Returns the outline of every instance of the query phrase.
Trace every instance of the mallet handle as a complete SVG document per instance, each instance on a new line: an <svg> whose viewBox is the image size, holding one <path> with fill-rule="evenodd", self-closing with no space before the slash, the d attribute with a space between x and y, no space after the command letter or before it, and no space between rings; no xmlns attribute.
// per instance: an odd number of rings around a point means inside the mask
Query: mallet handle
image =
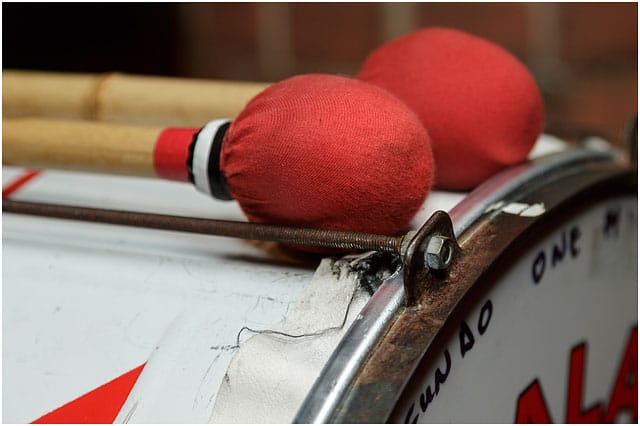
<svg viewBox="0 0 640 426"><path fill-rule="evenodd" d="M4 70L3 75L3 117L41 116L59 118L69 118L137 124L173 126L198 126L213 117L223 117L234 118L244 107L248 101L269 85L265 83L138 76L115 73L101 74L82 74Z"/></svg>
<svg viewBox="0 0 640 426"><path fill-rule="evenodd" d="M33 168L44 168L149 177L157 177L154 167L154 149L159 136L164 128L78 121L59 121L48 119L15 118L9 119L4 118L2 129L3 164L15 165Z"/></svg>

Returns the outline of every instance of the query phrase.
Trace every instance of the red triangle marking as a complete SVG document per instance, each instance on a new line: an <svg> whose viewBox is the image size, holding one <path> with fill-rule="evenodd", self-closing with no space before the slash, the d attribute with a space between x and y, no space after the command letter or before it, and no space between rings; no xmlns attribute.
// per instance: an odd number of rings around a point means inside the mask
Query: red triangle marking
<svg viewBox="0 0 640 426"><path fill-rule="evenodd" d="M32 422L33 423L67 424L90 423L96 423L100 424L113 423L116 417L120 411L146 363L130 371L62 406L54 410Z"/></svg>
<svg viewBox="0 0 640 426"><path fill-rule="evenodd" d="M36 170L31 170L26 172L20 176L3 188L2 195L2 199L6 199L12 194L33 178L41 173L40 171Z"/></svg>

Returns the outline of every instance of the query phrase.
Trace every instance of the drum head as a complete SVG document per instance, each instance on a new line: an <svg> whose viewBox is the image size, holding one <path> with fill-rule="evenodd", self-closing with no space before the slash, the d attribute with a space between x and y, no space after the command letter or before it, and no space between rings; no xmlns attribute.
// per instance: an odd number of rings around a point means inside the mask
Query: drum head
<svg viewBox="0 0 640 426"><path fill-rule="evenodd" d="M390 421L407 423L560 422L572 423L626 421L637 421L637 197L629 195L616 197L596 203L578 213L530 231L517 247L513 245L467 294L438 334L398 401Z"/></svg>
<svg viewBox="0 0 640 426"><path fill-rule="evenodd" d="M334 356L334 365L329 365L300 410L295 421L364 422L607 422L637 418L637 174L609 159L587 152L566 152L501 174L476 189L450 212L460 250L446 270L435 271L425 266L427 251L414 251L405 262L403 289L406 302L378 332L365 357L351 350L349 342L371 335L356 323ZM335 390L330 384L335 377L332 367L342 365L341 376L358 355L361 362L343 389ZM375 294L369 305L393 306ZM331 403L322 402L322 395L334 396ZM428 221L422 229L436 229Z"/></svg>

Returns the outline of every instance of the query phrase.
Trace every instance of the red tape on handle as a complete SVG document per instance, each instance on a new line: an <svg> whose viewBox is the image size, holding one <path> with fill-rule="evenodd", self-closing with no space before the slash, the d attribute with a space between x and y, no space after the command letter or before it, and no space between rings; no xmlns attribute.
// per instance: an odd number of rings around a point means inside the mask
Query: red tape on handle
<svg viewBox="0 0 640 426"><path fill-rule="evenodd" d="M154 167L158 176L164 179L177 181L190 182L187 165L187 161L189 153L189 148L193 140L193 137L200 129L188 128L169 128L162 131L157 140L154 151Z"/></svg>

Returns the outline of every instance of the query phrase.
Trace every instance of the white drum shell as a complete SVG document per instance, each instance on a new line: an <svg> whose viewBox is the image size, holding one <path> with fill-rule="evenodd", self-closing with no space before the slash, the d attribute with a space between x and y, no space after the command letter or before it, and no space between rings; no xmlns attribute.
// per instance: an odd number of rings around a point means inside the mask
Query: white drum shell
<svg viewBox="0 0 640 426"><path fill-rule="evenodd" d="M275 245L178 233L10 215L3 215L3 389L3 421L26 424L136 367L145 365L117 417L116 422L153 422L198 423L212 420L275 422L293 418L312 383L297 387L295 375L278 379L280 386L290 389L291 404L271 418L269 406L255 408L268 394L233 394L237 416L232 418L214 412L219 391L235 353L238 331L244 326L270 330L289 317L293 306L306 301L312 277L324 273L316 270L320 259L309 261L292 258L275 249ZM214 201L181 184L148 180L46 171L11 194L14 199L236 220L245 220L236 204ZM543 288L506 286L493 300L496 307L490 331L504 338L509 330L495 331L500 320L498 306L507 306L516 314L522 309L522 322L546 329L530 317L525 318L522 303L530 303L527 315L535 316L535 300L511 304L518 294ZM438 421L466 421L446 417L456 407L454 378L465 384L481 363L465 357L466 372L452 374L447 384L451 397L438 396L429 410L442 410ZM449 210L466 197L463 193L433 192L411 225L417 228L436 210ZM616 301L596 305L608 312L615 311L628 323L629 312L637 312L637 298L621 293L613 293L625 303L617 310ZM510 356L529 358L533 365L521 372L523 378L543 363L545 351L535 357L519 342ZM549 302L559 303L575 291L576 281L557 276L553 279L574 283L548 293ZM549 323L567 322L567 334L581 328L571 311L556 310ZM309 367L309 377L317 377L332 350L338 345L340 333L323 349L321 361ZM562 142L547 136L540 141L535 152L541 155L565 148ZM480 339L472 352L483 353L494 362L504 358L496 357L488 334ZM584 273L595 264L590 260L599 250L616 253L594 243L593 251L571 267ZM583 292L585 301L594 304L609 290L601 281L593 280L593 292ZM393 419L401 421L415 398L407 390ZM3 187L25 172L21 169L3 168ZM545 378L550 397L558 396L561 379ZM368 296L363 294L344 327L345 331ZM617 348L625 331L615 328L622 334L611 333L606 336ZM633 238L629 227L618 244L630 244ZM524 256L521 271L515 266L514 277L524 273L530 255ZM601 398L587 388L586 403ZM563 419L562 409L552 408L554 421ZM599 206L578 220L589 222L589 215L605 207ZM588 356L597 359L599 349L594 347ZM617 260L632 262L637 254ZM623 267L615 263L605 265L615 270ZM465 391L482 387L464 384ZM321 311L307 322L327 315ZM629 212L629 202L618 201ZM596 338L584 333L584 338L594 342ZM504 327L515 323L502 319ZM254 407L249 419L247 407ZM260 370L251 365L246 371Z"/></svg>

